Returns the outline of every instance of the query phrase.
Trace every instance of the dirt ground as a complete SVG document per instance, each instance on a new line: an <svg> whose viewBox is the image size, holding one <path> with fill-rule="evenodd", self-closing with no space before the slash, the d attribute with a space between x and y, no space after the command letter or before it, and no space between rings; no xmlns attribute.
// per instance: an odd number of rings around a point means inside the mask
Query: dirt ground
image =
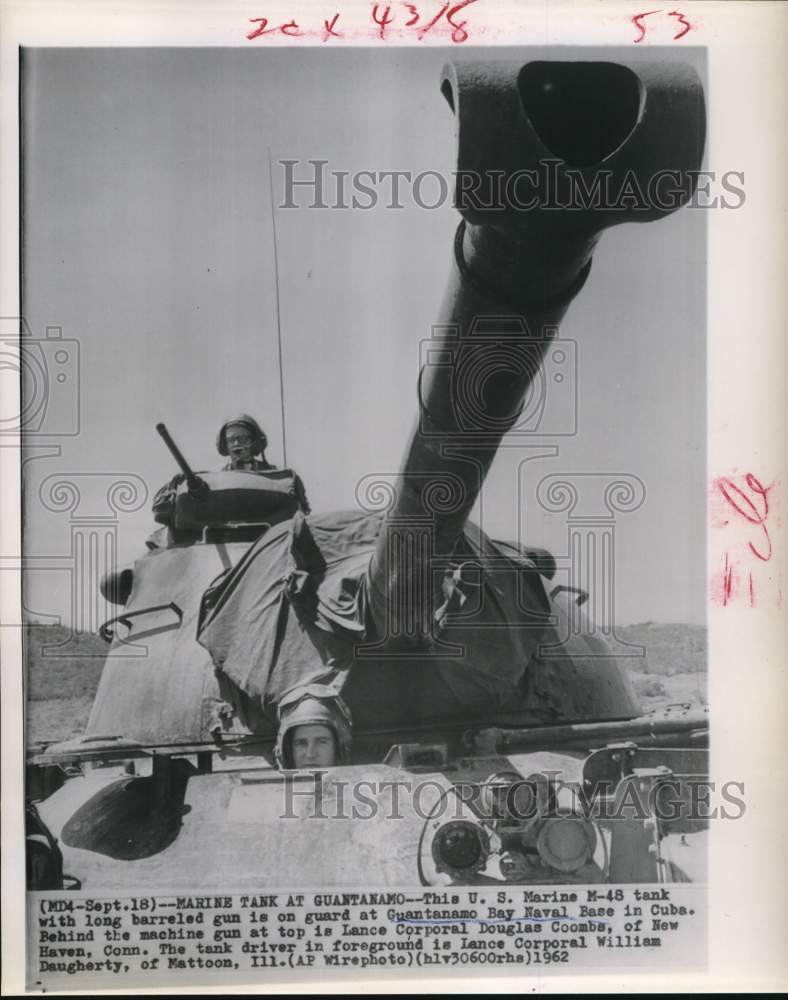
<svg viewBox="0 0 788 1000"><path fill-rule="evenodd" d="M86 727L93 701L92 694L70 698L28 701L26 716L26 739L28 746L43 742L49 743L62 741L81 734Z"/></svg>

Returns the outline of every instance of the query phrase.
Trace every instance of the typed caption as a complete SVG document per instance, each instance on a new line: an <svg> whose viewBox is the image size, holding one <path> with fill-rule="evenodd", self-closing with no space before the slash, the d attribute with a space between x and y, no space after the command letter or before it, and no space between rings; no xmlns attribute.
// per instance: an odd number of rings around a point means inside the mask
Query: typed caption
<svg viewBox="0 0 788 1000"><path fill-rule="evenodd" d="M206 977L249 982L287 978L293 970L320 975L364 968L417 975L501 969L511 973L533 967L539 972L626 966L646 970L666 962L696 968L705 962L706 890L701 885L574 887L481 886L474 890L452 887L438 890L298 893L287 891L261 894L94 897L81 893L31 893L29 897L29 989L78 988L82 983L111 988L135 984L153 986L160 977L186 984Z"/></svg>

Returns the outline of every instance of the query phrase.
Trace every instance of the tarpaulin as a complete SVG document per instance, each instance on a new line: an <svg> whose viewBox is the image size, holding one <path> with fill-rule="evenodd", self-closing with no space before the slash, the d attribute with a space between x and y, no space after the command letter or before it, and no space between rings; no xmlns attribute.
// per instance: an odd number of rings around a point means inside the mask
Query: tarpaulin
<svg viewBox="0 0 788 1000"><path fill-rule="evenodd" d="M543 636L550 608L538 572L528 560L507 555L470 523L456 549L456 561L478 566L477 591L461 614L451 615L435 640L406 651L389 648L371 634L366 614L367 571L377 538L385 523L382 515L342 512L297 518L272 528L206 593L197 640L209 650L221 676L260 706L269 720L275 720L276 705L289 690L306 684L323 683L328 693L341 690L353 716L354 727L394 727L438 719L457 720L524 708L524 674Z"/></svg>

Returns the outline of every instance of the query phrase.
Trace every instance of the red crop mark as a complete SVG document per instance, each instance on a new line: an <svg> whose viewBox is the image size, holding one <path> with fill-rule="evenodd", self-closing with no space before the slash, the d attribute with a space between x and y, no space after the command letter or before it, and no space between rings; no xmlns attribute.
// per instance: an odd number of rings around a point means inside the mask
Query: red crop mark
<svg viewBox="0 0 788 1000"><path fill-rule="evenodd" d="M342 34L334 30L334 28L339 18L340 14L336 13L330 21L324 18L324 25L322 42L326 42L329 37L342 37Z"/></svg>
<svg viewBox="0 0 788 1000"><path fill-rule="evenodd" d="M686 20L685 16L680 12L674 10L670 12L668 16L678 18L679 22L683 27L677 34L673 36L673 40L677 40L683 37L691 30L692 26L690 22Z"/></svg>
<svg viewBox="0 0 788 1000"><path fill-rule="evenodd" d="M770 561L772 554L772 543L766 523L769 513L769 504L768 493L772 486L765 487L754 474L748 473L745 477L745 481L748 488L755 497L759 497L762 503L763 510L759 511L752 499L738 486L729 478L721 478L716 481L718 489L727 502L736 512L750 523L759 526L763 532L767 545L767 549L765 553L756 548L752 543L748 541L748 546L753 555L762 561Z"/></svg>
<svg viewBox="0 0 788 1000"><path fill-rule="evenodd" d="M749 593L749 602L751 607L755 607L755 596L753 579L751 571L748 575Z"/></svg>
<svg viewBox="0 0 788 1000"><path fill-rule="evenodd" d="M633 24L639 33L638 37L633 42L637 44L642 41L646 34L646 28L642 22L642 19L661 12L661 9L641 13L632 17L631 20Z"/></svg>

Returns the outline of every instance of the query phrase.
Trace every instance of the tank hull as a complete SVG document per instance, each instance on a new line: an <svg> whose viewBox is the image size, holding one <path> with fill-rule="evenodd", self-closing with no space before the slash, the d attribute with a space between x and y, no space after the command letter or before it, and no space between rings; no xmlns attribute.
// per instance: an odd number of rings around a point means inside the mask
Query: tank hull
<svg viewBox="0 0 788 1000"><path fill-rule="evenodd" d="M203 774L186 760L176 762L163 797L155 774L127 775L115 769L96 769L71 780L38 806L40 816L59 842L65 873L87 891L123 891L133 885L136 893L227 893L254 890L343 888L368 890L451 884L587 884L606 882L702 881L705 877L705 829L663 831L661 850L681 856L668 875L657 865L647 824L607 817L594 824L598 851L581 869L569 872L547 866L531 851L533 862L525 871L502 876L499 844L474 871L449 874L435 866L430 838L438 827L465 817L479 826L478 817L456 790L483 786L497 775L514 774L523 782L537 774L559 775L564 786L581 786L585 753L538 751L507 756L493 755L455 761L452 770L410 770L383 764L334 768L319 775L296 771L284 776L262 759L249 759Z"/></svg>
<svg viewBox="0 0 788 1000"><path fill-rule="evenodd" d="M132 590L113 637L85 734L88 739L123 737L143 744L190 743L208 739L220 694L209 653L195 641L201 596L214 579L236 562L250 546L242 543L194 545L153 550L135 562Z"/></svg>

